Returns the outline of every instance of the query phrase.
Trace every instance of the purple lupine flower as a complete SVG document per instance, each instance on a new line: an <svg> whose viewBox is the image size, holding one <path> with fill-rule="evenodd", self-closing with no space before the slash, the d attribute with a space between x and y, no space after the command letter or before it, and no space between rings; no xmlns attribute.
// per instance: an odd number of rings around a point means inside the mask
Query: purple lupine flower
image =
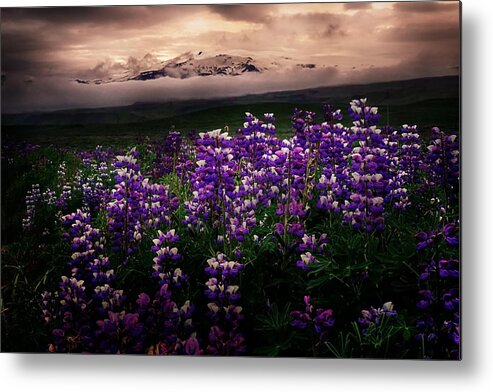
<svg viewBox="0 0 493 392"><path fill-rule="evenodd" d="M197 334L192 334L192 336L185 341L184 346L184 350L187 355L202 355L203 351L200 347L199 341L197 340L196 335Z"/></svg>
<svg viewBox="0 0 493 392"><path fill-rule="evenodd" d="M414 237L419 241L416 247L417 250L421 250L429 247L434 244L438 242L445 241L448 245L452 246L456 246L459 244L459 240L456 234L457 230L457 222L451 222L444 225L443 226L427 232L418 232Z"/></svg>
<svg viewBox="0 0 493 392"><path fill-rule="evenodd" d="M454 222L447 224L443 226L442 230L442 234L445 240L449 245L456 246L459 244L459 240L455 234L457 230L456 225Z"/></svg>
<svg viewBox="0 0 493 392"><path fill-rule="evenodd" d="M205 269L206 274L210 277L206 284L205 295L209 301L207 315L210 321L213 325L210 330L209 335L209 342L206 352L210 354L219 355L238 355L244 353L246 349L245 345L245 341L240 330L240 322L243 318L242 311L242 307L237 305L237 303L241 297L239 290L239 286L233 283L238 279L239 272L244 268L241 264L236 261L228 261L224 254L220 253L215 257L210 258Z"/></svg>
<svg viewBox="0 0 493 392"><path fill-rule="evenodd" d="M308 270L310 265L316 262L316 261L315 257L309 252L307 252L300 255L300 260L296 261L296 266L300 268L304 271Z"/></svg>
<svg viewBox="0 0 493 392"><path fill-rule="evenodd" d="M318 308L315 310L311 304L310 296L304 296L305 311L294 310L290 314L292 318L291 325L293 327L300 330L305 330L309 327L314 329L313 330L320 342L328 340L331 330L335 323L332 309L326 309Z"/></svg>
<svg viewBox="0 0 493 392"><path fill-rule="evenodd" d="M392 302L387 302L382 305L382 307L375 309L372 305L369 310L365 309L361 310L361 315L358 319L358 324L360 325L362 333L366 334L372 325L379 325L384 317L391 319L395 319L397 317L397 313L394 309L394 306Z"/></svg>

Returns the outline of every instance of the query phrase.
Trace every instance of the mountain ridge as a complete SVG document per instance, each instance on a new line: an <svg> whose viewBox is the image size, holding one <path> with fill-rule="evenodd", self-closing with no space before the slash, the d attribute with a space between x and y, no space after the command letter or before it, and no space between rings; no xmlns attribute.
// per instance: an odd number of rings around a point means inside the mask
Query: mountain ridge
<svg viewBox="0 0 493 392"><path fill-rule="evenodd" d="M78 78L74 81L84 84L101 84L117 82L134 81L141 81L157 79L163 77L168 77L180 79L186 79L191 77L220 75L231 76L238 76L245 73L252 72L262 73L267 69L250 56L244 56L225 54L208 55L202 51L195 53L189 51L169 60L162 61L158 64L153 64L149 69L133 71L129 69L124 69L122 75L111 75L105 78L87 79ZM145 55L144 59L149 55Z"/></svg>

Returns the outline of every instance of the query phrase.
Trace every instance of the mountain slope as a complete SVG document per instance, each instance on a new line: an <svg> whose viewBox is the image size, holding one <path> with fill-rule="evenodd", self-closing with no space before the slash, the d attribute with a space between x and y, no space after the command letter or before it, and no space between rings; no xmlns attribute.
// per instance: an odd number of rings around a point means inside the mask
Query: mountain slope
<svg viewBox="0 0 493 392"><path fill-rule="evenodd" d="M168 77L182 79L199 76L223 75L236 76L250 72L254 72L261 73L266 69L251 57L238 56L225 54L218 54L214 56L210 56L202 52L194 53L188 52L169 60L161 63L143 71L133 72L129 69L124 70L120 75L116 74L102 79L76 79L77 83L90 84L98 84L129 81L133 80L138 81L142 81L155 79L163 77Z"/></svg>

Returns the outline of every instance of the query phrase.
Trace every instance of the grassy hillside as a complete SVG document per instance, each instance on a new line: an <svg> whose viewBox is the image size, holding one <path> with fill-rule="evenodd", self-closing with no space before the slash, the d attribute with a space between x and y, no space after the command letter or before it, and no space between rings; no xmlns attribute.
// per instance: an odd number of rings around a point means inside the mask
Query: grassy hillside
<svg viewBox="0 0 493 392"><path fill-rule="evenodd" d="M220 128L227 126L234 131L243 125L244 112L248 111L260 116L267 111L275 113L278 133L287 136L290 132L290 119L293 108L298 107L321 114L322 103L301 103L282 102L278 103L254 103L205 109L161 119L144 121L140 123L116 124L41 125L37 126L2 126L2 139L4 143L10 141L23 141L38 144L54 144L75 147L86 147L100 145L124 145L148 137L152 139L160 138L172 129L187 133L192 130L203 131ZM415 123L425 132L435 125L447 130L457 132L459 125L459 100L449 98L424 101L405 105L388 105L380 106L381 124L389 124L396 127L406 123ZM347 102L340 102L334 104L346 111ZM349 126L348 116L345 116L344 124Z"/></svg>
<svg viewBox="0 0 493 392"><path fill-rule="evenodd" d="M226 127L235 130L243 125L244 112L251 112L260 117L268 111L276 114L278 134L288 135L290 131L290 119L292 111L296 107L317 112L320 116L323 103L330 103L346 112L349 101L354 98L366 96L372 105L379 106L383 124L387 124L397 127L405 123L415 123L424 131L436 126L456 132L459 130L459 78L455 76L442 77L359 85L314 88L302 90L275 92L224 99L183 101L156 103L138 103L123 107L87 109L78 109L38 113L2 114L2 142L21 141L40 144L55 144L76 147L88 147L100 144L123 145L148 137L152 139L160 138L173 128L187 134L191 130L202 131ZM346 117L345 125L351 124Z"/></svg>

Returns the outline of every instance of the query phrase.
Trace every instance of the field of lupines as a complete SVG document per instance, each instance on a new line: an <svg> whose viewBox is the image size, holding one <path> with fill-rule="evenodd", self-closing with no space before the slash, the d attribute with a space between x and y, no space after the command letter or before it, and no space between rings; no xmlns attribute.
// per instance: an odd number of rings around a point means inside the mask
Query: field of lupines
<svg viewBox="0 0 493 392"><path fill-rule="evenodd" d="M459 139L437 128L421 131L407 124L397 129L379 125L378 109L362 99L351 101L347 114L354 123L349 129L340 123L344 112L325 104L321 114L294 109L291 134L287 139L277 138L274 114L266 114L260 119L246 112L244 127L235 131L226 129L186 135L171 131L161 143L141 143L118 152L103 146L89 152L31 145L3 145L2 154L2 351L176 355L246 355L269 356L460 359Z"/></svg>

